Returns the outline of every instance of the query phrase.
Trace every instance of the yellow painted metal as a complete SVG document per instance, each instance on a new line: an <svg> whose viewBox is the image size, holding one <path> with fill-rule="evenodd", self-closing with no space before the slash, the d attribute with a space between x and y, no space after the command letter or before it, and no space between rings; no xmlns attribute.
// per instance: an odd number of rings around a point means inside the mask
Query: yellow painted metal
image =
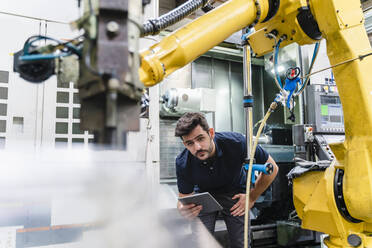
<svg viewBox="0 0 372 248"><path fill-rule="evenodd" d="M337 209L334 197L334 190L333 192L335 170L337 166L336 161L324 172L322 171L310 172L300 177L296 178L293 182L293 198L295 207L298 214L302 221L302 228L326 233L330 235L326 242L329 248L336 247L351 247L347 241L347 237L351 234L356 234L364 240L363 247L372 247L367 245L368 244L372 245L368 230L365 225L365 223L353 223L346 221Z"/></svg>
<svg viewBox="0 0 372 248"><path fill-rule="evenodd" d="M272 51L275 44L275 41L266 36L266 34L274 30L278 31L278 37L284 35L288 38L281 43L281 47L286 46L296 41L299 45L311 44L317 41L310 38L304 33L297 20L298 9L307 6L307 0L282 0L278 11L276 15L268 21L257 25L255 27L256 32L249 36L249 43L255 53L260 56Z"/></svg>
<svg viewBox="0 0 372 248"><path fill-rule="evenodd" d="M345 129L345 143L330 146L336 156L338 162L334 164L324 172L314 172L306 174L294 180L294 203L305 228L330 234L329 238L325 241L328 247L351 247L347 240L348 235L355 234L361 238L362 244L358 247L372 247L372 116L372 80L370 73L372 66L372 57L365 57L332 69L334 74L343 108ZM372 52L370 44L363 24L364 20L359 0L310 0L311 10L317 21L321 32L327 43L327 52L331 65L335 65L341 62L350 60ZM335 204L333 187L336 167L344 170L343 187L343 193L347 209L352 217L361 220L361 223L352 223L344 219L340 214Z"/></svg>
<svg viewBox="0 0 372 248"><path fill-rule="evenodd" d="M141 53L141 67L139 71L140 75L140 79L146 87L154 85L163 80L163 78L197 58L221 42L235 32L252 23L256 18L257 7L254 0L230 0L222 5L169 35L160 42L151 47L147 50ZM261 19L265 18L268 11L268 0L259 0L262 12Z"/></svg>
<svg viewBox="0 0 372 248"><path fill-rule="evenodd" d="M345 139L343 157L345 176L345 182L344 191L346 204L350 213L353 217L372 224L372 111L372 80L370 75L370 71L372 67L372 57L367 57L362 60L356 60L347 64L339 66L333 69L343 107L346 137ZM327 41L327 51L331 65L332 65L372 52L369 40L366 33L363 23L363 14L358 0L311 0L312 10Z"/></svg>

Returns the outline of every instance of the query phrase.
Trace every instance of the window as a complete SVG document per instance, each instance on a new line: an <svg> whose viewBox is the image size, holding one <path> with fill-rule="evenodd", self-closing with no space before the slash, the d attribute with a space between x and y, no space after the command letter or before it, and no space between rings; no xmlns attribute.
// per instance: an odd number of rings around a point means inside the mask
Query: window
<svg viewBox="0 0 372 248"><path fill-rule="evenodd" d="M57 107L56 110L56 118L66 118L67 120L68 116L68 107Z"/></svg>
<svg viewBox="0 0 372 248"><path fill-rule="evenodd" d="M89 144L93 140L94 136L88 132L80 129L80 103L79 99L78 90L72 82L68 84L70 85L58 83L57 86L57 94L56 119L57 117L55 128L55 141L56 147L69 147L84 146Z"/></svg>

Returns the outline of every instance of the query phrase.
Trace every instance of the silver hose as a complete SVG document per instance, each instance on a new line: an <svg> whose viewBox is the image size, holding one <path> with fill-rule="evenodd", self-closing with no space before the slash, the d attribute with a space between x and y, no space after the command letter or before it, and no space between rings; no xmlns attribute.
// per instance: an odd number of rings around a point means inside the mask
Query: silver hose
<svg viewBox="0 0 372 248"><path fill-rule="evenodd" d="M190 0L171 11L155 19L151 19L144 23L141 32L141 37L151 35L155 35L159 33L166 28L180 21L186 17L193 13L198 9L207 5L210 0Z"/></svg>

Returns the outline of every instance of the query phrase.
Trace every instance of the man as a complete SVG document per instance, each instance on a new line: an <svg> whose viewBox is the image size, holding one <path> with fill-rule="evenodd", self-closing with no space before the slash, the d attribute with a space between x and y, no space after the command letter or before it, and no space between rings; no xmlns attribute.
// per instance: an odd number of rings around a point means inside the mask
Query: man
<svg viewBox="0 0 372 248"><path fill-rule="evenodd" d="M247 155L246 148L246 140L244 136L238 133L228 132L215 133L213 128L210 128L203 114L199 113L186 113L178 121L175 131L175 136L180 137L186 149L176 158L176 169L179 197L182 197L201 192L210 192L222 206L223 210L221 212L226 224L232 248L240 248L244 246L244 227L246 174L245 174L242 166ZM275 178L278 172L278 168L275 162L268 153L258 146L255 155L255 164L271 163L274 167L274 172L270 175L260 174L257 179L254 188L250 190L249 208L251 208L260 195L266 190ZM192 219L198 216L207 229L213 234L217 215L217 212L209 214L199 215L203 206L195 206L194 204L182 205L179 201L177 206L181 214L187 218Z"/></svg>

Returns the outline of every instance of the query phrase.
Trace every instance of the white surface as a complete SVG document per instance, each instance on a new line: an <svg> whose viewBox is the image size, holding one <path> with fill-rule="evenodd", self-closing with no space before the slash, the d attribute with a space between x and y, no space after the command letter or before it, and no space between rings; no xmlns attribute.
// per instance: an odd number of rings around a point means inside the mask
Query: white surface
<svg viewBox="0 0 372 248"><path fill-rule="evenodd" d="M15 226L11 227L1 227L0 230L0 248L16 248L16 229L22 228L22 226Z"/></svg>
<svg viewBox="0 0 372 248"><path fill-rule="evenodd" d="M83 242L70 242L72 243L57 244L53 245L41 246L29 247L32 248L82 248L84 247L82 243Z"/></svg>
<svg viewBox="0 0 372 248"><path fill-rule="evenodd" d="M174 190L173 191L169 184L160 184L159 188L158 201L158 207L161 209L175 209L177 205L178 197Z"/></svg>
<svg viewBox="0 0 372 248"><path fill-rule="evenodd" d="M330 63L327 54L326 41L323 39L320 44L318 55L313 68L312 72L320 71L318 70L324 69L330 66ZM311 76L310 77L311 83L314 84L324 84L325 82L325 78L329 78L330 80L331 76L332 70L325 70L327 71L320 72ZM311 63L311 60L313 56L314 46L316 45L308 45L306 46L305 46L308 52L309 64Z"/></svg>
<svg viewBox="0 0 372 248"><path fill-rule="evenodd" d="M148 183L151 185L153 191L157 191L159 183L160 177L160 142L159 138L160 134L159 127L159 95L160 87L161 86L157 85L149 88L149 96L150 100L149 111L149 120L146 127L147 129L146 156L146 174ZM152 18L158 17L159 4L159 0L152 0L150 4L145 7L144 16L143 14L144 20ZM151 37L140 39L140 50L144 50L152 45L157 41L158 37L157 36Z"/></svg>
<svg viewBox="0 0 372 248"><path fill-rule="evenodd" d="M59 21L68 22L75 20L79 16L79 12L77 6L77 0L65 0L61 1L55 0L50 1L46 0L1 0L0 5L0 10L3 12L8 12L40 18L55 20Z"/></svg>

